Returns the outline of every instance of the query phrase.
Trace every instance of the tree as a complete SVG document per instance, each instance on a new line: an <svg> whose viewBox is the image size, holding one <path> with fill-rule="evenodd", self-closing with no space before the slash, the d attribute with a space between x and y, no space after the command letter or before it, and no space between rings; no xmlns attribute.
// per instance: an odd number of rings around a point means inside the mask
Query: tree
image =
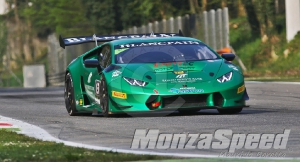
<svg viewBox="0 0 300 162"><path fill-rule="evenodd" d="M275 15L275 1L273 0L265 0L263 1L255 1L255 6L259 22L260 22L260 32L262 37L266 36L269 37L274 33Z"/></svg>
<svg viewBox="0 0 300 162"><path fill-rule="evenodd" d="M70 1L52 0L43 1L37 0L31 0L32 6L24 8L23 13L26 19L30 20L34 29L39 36L44 37L55 31L58 34L62 34L65 36L69 36L80 35L92 30L89 23L85 17L83 13L84 13L84 9L80 0L73 0L71 4Z"/></svg>
<svg viewBox="0 0 300 162"><path fill-rule="evenodd" d="M260 36L260 23L259 23L255 9L255 7L252 1L253 0L242 0L243 3L247 14L247 19L249 23L251 30L252 35L255 36Z"/></svg>
<svg viewBox="0 0 300 162"><path fill-rule="evenodd" d="M142 0L121 0L123 1L115 0L102 0L101 2L97 0L91 0L87 1L82 1L86 8L86 16L92 23L96 33L101 34L107 34L125 29L134 26L139 26L147 23L169 18L172 16L176 16L181 15L188 13L189 7L188 0Z"/></svg>

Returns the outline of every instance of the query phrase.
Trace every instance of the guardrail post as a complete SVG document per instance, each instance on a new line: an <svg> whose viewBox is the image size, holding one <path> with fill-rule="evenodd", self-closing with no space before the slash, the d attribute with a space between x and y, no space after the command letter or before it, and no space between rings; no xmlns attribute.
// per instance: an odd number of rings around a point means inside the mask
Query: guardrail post
<svg viewBox="0 0 300 162"><path fill-rule="evenodd" d="M162 23L163 29L162 27L162 32L165 33L167 32L167 26L166 19L163 19Z"/></svg>
<svg viewBox="0 0 300 162"><path fill-rule="evenodd" d="M172 16L169 20L169 25L170 33L174 33L174 19Z"/></svg>
<svg viewBox="0 0 300 162"><path fill-rule="evenodd" d="M210 10L209 15L210 22L211 26L210 29L211 27L211 33L210 31L211 35L211 47L215 50L217 49L216 44L216 30L215 26L216 28L215 23L215 10Z"/></svg>
<svg viewBox="0 0 300 162"><path fill-rule="evenodd" d="M223 17L224 31L223 30L224 38L224 42L226 47L230 47L229 32L229 20L228 13L228 9L226 6L223 10Z"/></svg>
<svg viewBox="0 0 300 162"><path fill-rule="evenodd" d="M159 33L159 23L160 22L156 21L154 23L154 31L155 33Z"/></svg>
<svg viewBox="0 0 300 162"><path fill-rule="evenodd" d="M137 34L138 32L137 27L135 25L133 28L133 34Z"/></svg>
<svg viewBox="0 0 300 162"><path fill-rule="evenodd" d="M177 17L177 21L178 31L179 29L183 30L182 23L182 17L180 16Z"/></svg>
<svg viewBox="0 0 300 162"><path fill-rule="evenodd" d="M224 48L223 43L223 30L222 25L223 27L222 18L222 10L220 9L217 10L216 18L217 22L216 20L217 25L216 23L217 34L216 32L217 36L217 41L218 39L217 43L218 41L217 45L217 49L221 49Z"/></svg>
<svg viewBox="0 0 300 162"><path fill-rule="evenodd" d="M148 31L146 32L150 33L153 32L153 24L152 23L148 23Z"/></svg>
<svg viewBox="0 0 300 162"><path fill-rule="evenodd" d="M210 44L209 41L209 37L208 33L209 35L208 24L208 16L207 11L204 11L203 14L203 19L204 29L203 27L204 39L205 43L209 45Z"/></svg>

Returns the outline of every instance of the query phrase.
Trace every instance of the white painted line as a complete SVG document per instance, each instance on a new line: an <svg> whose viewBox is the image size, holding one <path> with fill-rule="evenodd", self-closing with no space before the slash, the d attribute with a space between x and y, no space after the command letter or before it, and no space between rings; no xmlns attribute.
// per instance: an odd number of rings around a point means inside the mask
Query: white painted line
<svg viewBox="0 0 300 162"><path fill-rule="evenodd" d="M300 82L269 82L255 81L245 81L245 83L252 84L287 84L300 85Z"/></svg>
<svg viewBox="0 0 300 162"><path fill-rule="evenodd" d="M78 143L67 141L61 140L54 137L48 133L48 132L41 128L31 124L18 120L6 117L0 115L0 120L11 124L16 125L22 130L17 132L17 133L45 141L51 141L59 143L62 143L68 146L84 148L96 150L106 151L110 151L122 153L126 153L144 155L154 155L165 156L180 157L201 158L227 158L248 159L260 159L281 160L295 160L300 159L300 158L279 158L265 157L267 158L261 157L263 158L255 157L220 157L216 155L211 155L191 154L169 153L161 153L152 151L139 151L133 150L119 149L107 147L96 146Z"/></svg>

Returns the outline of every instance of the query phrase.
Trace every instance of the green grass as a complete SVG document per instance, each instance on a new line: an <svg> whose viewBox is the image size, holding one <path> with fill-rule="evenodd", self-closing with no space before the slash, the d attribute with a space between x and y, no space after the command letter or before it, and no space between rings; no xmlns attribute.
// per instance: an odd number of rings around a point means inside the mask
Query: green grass
<svg viewBox="0 0 300 162"><path fill-rule="evenodd" d="M7 70L3 68L0 73L0 87L23 87L23 84L21 86L19 83ZM18 70L14 70L13 72L16 76L16 77L20 79L22 83L23 83L23 73L22 69L16 69Z"/></svg>
<svg viewBox="0 0 300 162"><path fill-rule="evenodd" d="M172 157L153 156L147 155L139 155L118 153L101 151L92 150L80 148L70 147L65 145L61 143L49 142L42 141L22 135L20 135L14 132L5 130L0 130L0 161L20 161L24 162L45 161L67 161L78 161L82 162L89 161L105 162L110 161L125 161L148 160L153 160L172 159Z"/></svg>
<svg viewBox="0 0 300 162"><path fill-rule="evenodd" d="M300 60L300 48L299 44L300 40L300 31L291 42L286 42L286 33L284 29L276 32L271 36L270 36L266 42L262 42L260 36L255 36L251 35L250 27L247 21L246 17L239 17L241 18L230 20L230 41L231 45L235 50L238 56L241 58L247 69L247 70L244 74L249 77L277 77L281 78L296 77L300 75L300 68L299 64ZM284 24L284 18L279 16L276 21L281 24ZM283 54L285 50L289 51L288 55ZM237 64L236 60L234 63Z"/></svg>

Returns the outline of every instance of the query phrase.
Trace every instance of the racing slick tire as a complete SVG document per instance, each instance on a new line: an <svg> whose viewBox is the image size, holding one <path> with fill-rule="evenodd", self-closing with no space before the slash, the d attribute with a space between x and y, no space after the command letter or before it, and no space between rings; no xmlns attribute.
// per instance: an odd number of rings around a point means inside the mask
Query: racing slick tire
<svg viewBox="0 0 300 162"><path fill-rule="evenodd" d="M65 104L67 111L70 116L75 116L77 112L76 107L74 91L73 83L72 78L70 73L67 73L66 77L65 75L65 88L64 92Z"/></svg>
<svg viewBox="0 0 300 162"><path fill-rule="evenodd" d="M220 114L236 114L241 112L243 108L244 107L239 107L239 108L225 109L217 109Z"/></svg>
<svg viewBox="0 0 300 162"><path fill-rule="evenodd" d="M100 89L99 94L100 92L100 106L102 110L102 115L105 117L109 117L112 115L110 114L109 113L109 97L108 92L107 85L104 75L102 75L100 82Z"/></svg>

